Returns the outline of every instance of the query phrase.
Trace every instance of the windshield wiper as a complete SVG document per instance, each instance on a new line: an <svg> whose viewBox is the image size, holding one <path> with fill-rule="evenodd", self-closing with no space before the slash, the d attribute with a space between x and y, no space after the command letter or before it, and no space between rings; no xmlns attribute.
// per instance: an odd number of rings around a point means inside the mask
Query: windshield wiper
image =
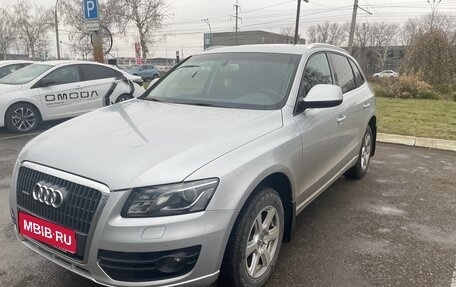
<svg viewBox="0 0 456 287"><path fill-rule="evenodd" d="M153 97L149 98L145 97L147 98L142 98L145 100L159 102L165 102L163 101Z"/></svg>
<svg viewBox="0 0 456 287"><path fill-rule="evenodd" d="M221 107L216 105L205 103L188 103L182 102L184 103L180 103L178 104L193 105L197 106L212 107Z"/></svg>

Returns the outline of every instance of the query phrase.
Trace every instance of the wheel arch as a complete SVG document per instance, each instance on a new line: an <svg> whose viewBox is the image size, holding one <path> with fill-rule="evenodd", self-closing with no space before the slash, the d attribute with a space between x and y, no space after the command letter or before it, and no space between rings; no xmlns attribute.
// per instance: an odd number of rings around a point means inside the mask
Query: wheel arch
<svg viewBox="0 0 456 287"><path fill-rule="evenodd" d="M371 153L371 157L375 155L376 147L377 129L377 120L375 114L374 117L373 115L369 121L368 125L371 129L373 137Z"/></svg>
<svg viewBox="0 0 456 287"><path fill-rule="evenodd" d="M281 198L284 209L284 220L285 224L284 229L284 235L283 237L285 242L290 242L295 225L296 209L296 205L293 196L293 191L292 186L290 180L287 175L281 172L276 172L271 174L265 178L260 182L258 186L267 186L272 188L276 190Z"/></svg>

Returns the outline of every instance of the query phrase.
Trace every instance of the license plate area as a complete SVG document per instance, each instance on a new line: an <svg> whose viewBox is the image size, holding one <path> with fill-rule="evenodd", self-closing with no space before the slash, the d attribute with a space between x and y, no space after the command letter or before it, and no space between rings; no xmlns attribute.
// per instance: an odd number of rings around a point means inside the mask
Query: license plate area
<svg viewBox="0 0 456 287"><path fill-rule="evenodd" d="M70 229L39 218L23 212L18 211L18 227L19 233L25 236L39 241L65 252L75 254L77 250L76 232Z"/></svg>

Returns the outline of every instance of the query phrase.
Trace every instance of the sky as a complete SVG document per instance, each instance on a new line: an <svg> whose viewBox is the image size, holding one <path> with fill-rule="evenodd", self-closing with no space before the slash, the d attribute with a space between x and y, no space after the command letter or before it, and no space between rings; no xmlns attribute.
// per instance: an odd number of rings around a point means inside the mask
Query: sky
<svg viewBox="0 0 456 287"><path fill-rule="evenodd" d="M209 33L209 26L201 19L208 19L213 32L228 32L233 31L235 24L234 18L230 16L236 13L232 4L236 4L236 0L165 0L168 6L169 14L163 24L164 30L169 33L165 40L150 48L151 57L174 57L177 50L185 56L203 51L203 33ZM280 28L290 26L293 32L296 14L297 0L237 0L240 7L239 15L242 19L239 23L240 31L255 30L261 30L280 33ZM411 18L430 13L431 9L427 0L359 0L359 6L373 14L370 15L358 8L357 22L376 22L381 21L400 24ZM304 39L308 27L325 21L343 23L351 21L354 0L310 0L309 3L301 2L301 12L299 32ZM139 40L133 26L127 36L115 37L111 55L121 57L134 57L134 42ZM59 26L59 37L62 42L61 49L62 56L74 57L68 44L68 27ZM456 0L442 0L436 11L443 13L456 13ZM55 5L55 0L30 0L38 5L50 8ZM49 32L51 56L55 56L55 31ZM1 0L0 7L12 7L14 0ZM432 3L435 0L428 0Z"/></svg>

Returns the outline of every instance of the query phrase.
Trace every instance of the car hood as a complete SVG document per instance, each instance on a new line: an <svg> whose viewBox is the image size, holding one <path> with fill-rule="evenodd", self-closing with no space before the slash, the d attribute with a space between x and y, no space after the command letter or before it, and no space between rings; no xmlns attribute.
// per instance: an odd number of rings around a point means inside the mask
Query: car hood
<svg viewBox="0 0 456 287"><path fill-rule="evenodd" d="M176 182L182 181L197 169L225 154L282 126L282 115L280 110L263 111L207 107L154 102L134 99L126 102L94 111L63 123L43 133L28 143L19 156L19 161L29 161L62 170L104 183L112 190ZM218 176L215 170L213 176Z"/></svg>
<svg viewBox="0 0 456 287"><path fill-rule="evenodd" d="M0 95L5 93L8 92L13 91L20 90L22 89L22 85L14 85L0 84Z"/></svg>

